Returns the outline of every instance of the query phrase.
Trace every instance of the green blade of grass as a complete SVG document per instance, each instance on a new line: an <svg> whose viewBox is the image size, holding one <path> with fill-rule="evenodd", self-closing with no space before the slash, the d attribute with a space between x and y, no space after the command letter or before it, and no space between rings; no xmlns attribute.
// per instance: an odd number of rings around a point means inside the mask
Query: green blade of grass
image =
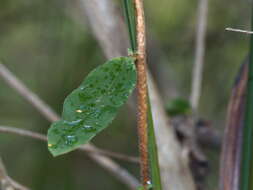
<svg viewBox="0 0 253 190"><path fill-rule="evenodd" d="M159 163L157 149L156 140L153 123L153 119L151 109L151 105L149 99L149 94L148 97L148 147L149 161L151 174L151 178L152 188L155 190L162 190L162 187L160 173Z"/></svg>
<svg viewBox="0 0 253 190"><path fill-rule="evenodd" d="M246 103L245 114L245 119L243 133L242 161L241 164L240 189L241 190L251 190L253 187L253 181L251 180L253 175L252 167L253 165L252 155L253 143L253 38L251 34L250 44L249 63L249 64L247 87ZM253 28L253 13L252 16L252 20L251 18L252 26L252 30Z"/></svg>
<svg viewBox="0 0 253 190"><path fill-rule="evenodd" d="M123 4L125 17L128 29L130 41L132 51L135 52L137 49L136 32L136 26L135 13L134 6L132 0L123 0Z"/></svg>

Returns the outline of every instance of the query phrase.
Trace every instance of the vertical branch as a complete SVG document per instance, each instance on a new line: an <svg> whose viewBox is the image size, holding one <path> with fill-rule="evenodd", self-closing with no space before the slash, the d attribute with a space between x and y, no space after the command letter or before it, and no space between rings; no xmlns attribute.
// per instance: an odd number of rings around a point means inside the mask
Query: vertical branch
<svg viewBox="0 0 253 190"><path fill-rule="evenodd" d="M203 71L203 63L205 51L205 45L206 27L207 23L208 5L208 0L199 0L198 11L198 18L196 32L196 41L195 58L195 62L193 67L192 82L192 89L190 99L191 105L194 111L196 111L198 107L200 95L201 93L202 75Z"/></svg>
<svg viewBox="0 0 253 190"><path fill-rule="evenodd" d="M146 47L145 26L144 11L143 4L143 0L134 0L135 7L136 21L136 27L137 49L136 63L137 71L137 76L138 80L137 83L138 117L138 123L137 121L138 127L139 144L140 158L140 162L141 170L142 184L144 187L146 189L149 178L148 154L148 144L147 121L147 115L148 111L147 98L147 83L146 60Z"/></svg>

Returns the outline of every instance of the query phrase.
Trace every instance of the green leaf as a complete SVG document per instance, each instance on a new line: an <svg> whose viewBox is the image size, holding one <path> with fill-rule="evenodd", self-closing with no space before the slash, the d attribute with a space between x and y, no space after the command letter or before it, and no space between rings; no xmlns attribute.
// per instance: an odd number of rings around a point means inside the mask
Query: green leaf
<svg viewBox="0 0 253 190"><path fill-rule="evenodd" d="M48 147L51 153L55 156L69 152L77 148L81 145L89 141L97 134L109 125L116 115L118 110L127 100L135 86L136 82L136 69L134 63L134 59L130 57L119 57L111 60L100 66L91 72L77 89L76 89L65 99L63 107L62 119L53 123L48 131Z"/></svg>

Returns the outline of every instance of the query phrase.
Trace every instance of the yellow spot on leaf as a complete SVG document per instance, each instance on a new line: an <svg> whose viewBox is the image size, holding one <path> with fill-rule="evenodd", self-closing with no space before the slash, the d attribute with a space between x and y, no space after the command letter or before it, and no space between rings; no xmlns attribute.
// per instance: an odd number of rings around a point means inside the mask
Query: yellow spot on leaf
<svg viewBox="0 0 253 190"><path fill-rule="evenodd" d="M81 113L82 113L82 110L76 110L76 112Z"/></svg>
<svg viewBox="0 0 253 190"><path fill-rule="evenodd" d="M48 144L48 147L52 147L52 144Z"/></svg>

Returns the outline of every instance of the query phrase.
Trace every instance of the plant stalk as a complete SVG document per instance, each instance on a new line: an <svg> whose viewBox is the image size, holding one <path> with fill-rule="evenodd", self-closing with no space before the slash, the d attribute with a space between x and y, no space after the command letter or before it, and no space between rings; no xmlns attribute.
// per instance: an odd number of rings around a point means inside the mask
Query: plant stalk
<svg viewBox="0 0 253 190"><path fill-rule="evenodd" d="M148 112L148 92L147 83L146 60L146 41L145 24L144 13L143 0L134 0L136 20L136 28L137 50L136 60L137 76L137 89L138 111L138 128L139 144L140 158L141 176L141 180L144 190L147 190L147 186L149 181L150 181L149 177L149 173L148 150L148 126L147 122Z"/></svg>

